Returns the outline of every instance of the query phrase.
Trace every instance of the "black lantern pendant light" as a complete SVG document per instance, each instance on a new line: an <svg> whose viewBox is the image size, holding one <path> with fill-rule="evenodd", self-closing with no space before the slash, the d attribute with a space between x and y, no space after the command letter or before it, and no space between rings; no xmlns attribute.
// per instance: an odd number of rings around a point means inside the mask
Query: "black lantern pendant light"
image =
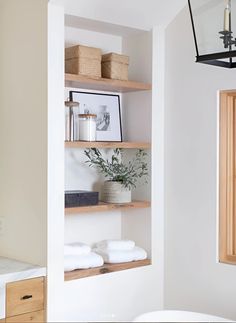
<svg viewBox="0 0 236 323"><path fill-rule="evenodd" d="M236 66L236 0L188 0L189 8L190 12L197 55L196 58L196 62L219 66L227 68L235 68Z"/></svg>

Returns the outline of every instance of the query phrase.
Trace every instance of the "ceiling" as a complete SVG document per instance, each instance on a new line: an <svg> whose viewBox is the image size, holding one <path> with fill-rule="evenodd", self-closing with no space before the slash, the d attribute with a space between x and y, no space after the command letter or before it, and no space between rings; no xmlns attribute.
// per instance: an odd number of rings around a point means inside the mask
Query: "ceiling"
<svg viewBox="0 0 236 323"><path fill-rule="evenodd" d="M150 30L154 26L163 25L167 25L186 4L187 6L187 0L173 0L169 1L165 0L50 0L51 3L63 5L65 9L65 13L69 15L82 17L88 19L93 19L98 21L102 21L119 25L146 30Z"/></svg>

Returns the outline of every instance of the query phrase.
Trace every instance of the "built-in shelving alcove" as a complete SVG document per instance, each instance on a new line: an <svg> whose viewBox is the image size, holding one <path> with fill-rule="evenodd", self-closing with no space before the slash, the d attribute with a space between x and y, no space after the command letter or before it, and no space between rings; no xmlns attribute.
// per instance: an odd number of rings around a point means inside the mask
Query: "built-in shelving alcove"
<svg viewBox="0 0 236 323"><path fill-rule="evenodd" d="M115 93L120 95L123 142L85 142L79 141L65 142L65 190L93 190L101 192L103 179L95 170L88 167L85 162L84 150L88 148L97 148L109 154L112 149L121 148L125 150L126 158L130 158L137 149L144 149L148 152L149 174L148 184L138 187L132 194L132 202L127 204L109 204L101 202L96 206L65 209L65 242L69 243L77 240L91 245L98 241L106 239L130 239L135 241L137 245L145 249L148 253L148 260L122 264L105 265L100 268L85 270L79 270L65 273L65 281L112 273L129 269L146 267L151 264L151 256L152 252L151 239L152 210L151 203L151 176L152 142L151 132L152 114L152 38L150 32L130 28L116 27L111 28L111 25L87 20L85 29L84 21L77 17L66 16L65 37L65 48L78 44L101 48L103 53L112 52L121 53L130 56L129 81L124 81L86 77L81 75L65 74L65 99L69 98L69 91L81 91L97 93Z"/></svg>

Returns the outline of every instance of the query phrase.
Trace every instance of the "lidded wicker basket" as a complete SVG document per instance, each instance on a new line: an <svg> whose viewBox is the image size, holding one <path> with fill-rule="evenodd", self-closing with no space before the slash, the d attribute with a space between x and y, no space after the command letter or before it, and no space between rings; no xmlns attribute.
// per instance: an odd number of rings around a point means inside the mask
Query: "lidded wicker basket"
<svg viewBox="0 0 236 323"><path fill-rule="evenodd" d="M111 53L103 55L102 56L102 77L111 79L122 80L128 80L129 57L125 55L115 54L117 53Z"/></svg>
<svg viewBox="0 0 236 323"><path fill-rule="evenodd" d="M73 74L82 75L92 77L100 78L101 76L101 58L102 60L101 50L97 48L79 45L77 45L72 47L68 48L65 49L65 69L66 73Z"/></svg>

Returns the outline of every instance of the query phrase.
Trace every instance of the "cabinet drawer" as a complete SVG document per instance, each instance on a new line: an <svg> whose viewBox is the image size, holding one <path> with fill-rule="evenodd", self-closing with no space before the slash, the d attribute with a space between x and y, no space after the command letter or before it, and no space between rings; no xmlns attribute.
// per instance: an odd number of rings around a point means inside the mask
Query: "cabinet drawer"
<svg viewBox="0 0 236 323"><path fill-rule="evenodd" d="M8 323L28 323L30 322L41 323L45 322L44 313L44 311L36 311L38 312L29 313L21 315L18 315L13 317L7 318L5 322Z"/></svg>
<svg viewBox="0 0 236 323"><path fill-rule="evenodd" d="M6 316L9 317L21 314L39 311L44 309L44 276L39 278L25 280L7 284L6 289Z"/></svg>

